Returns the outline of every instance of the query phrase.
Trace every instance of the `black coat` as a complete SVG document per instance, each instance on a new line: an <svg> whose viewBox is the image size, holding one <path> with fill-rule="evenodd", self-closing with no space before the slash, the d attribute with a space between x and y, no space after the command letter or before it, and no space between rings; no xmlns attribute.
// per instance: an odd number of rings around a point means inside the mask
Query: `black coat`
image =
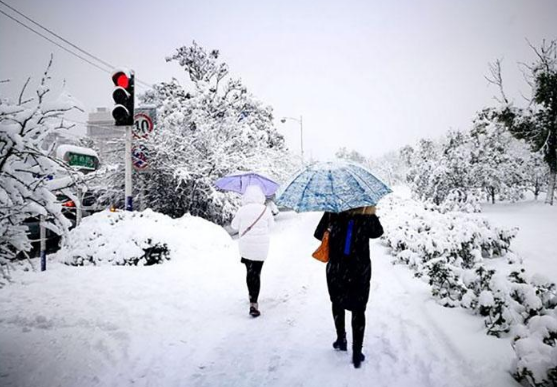
<svg viewBox="0 0 557 387"><path fill-rule="evenodd" d="M329 260L326 271L328 288L331 301L349 310L365 310L369 298L371 274L371 264L369 246L369 238L379 238L383 233L383 229L376 215L351 214L345 212L340 214L330 213L325 213L316 228L314 236L321 241L325 231L330 227L329 242ZM347 238L349 231L351 227L351 237Z"/></svg>

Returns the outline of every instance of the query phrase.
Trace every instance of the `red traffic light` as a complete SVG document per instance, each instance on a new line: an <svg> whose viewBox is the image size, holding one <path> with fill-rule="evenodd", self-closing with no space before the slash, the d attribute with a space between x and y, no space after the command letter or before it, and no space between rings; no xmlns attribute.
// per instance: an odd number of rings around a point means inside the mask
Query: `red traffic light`
<svg viewBox="0 0 557 387"><path fill-rule="evenodd" d="M112 112L113 118L114 116L116 126L130 126L134 124L133 115L134 117L134 72L126 69L119 69L114 72L112 76L112 80L115 86L113 93L113 99L116 105Z"/></svg>
<svg viewBox="0 0 557 387"><path fill-rule="evenodd" d="M127 88L129 84L129 80L127 76L123 74L120 74L118 77L116 82L118 86L119 86L125 89Z"/></svg>
<svg viewBox="0 0 557 387"><path fill-rule="evenodd" d="M112 78L115 85L123 88L126 89L128 88L130 81L129 77L126 73L122 72L118 72L114 74Z"/></svg>

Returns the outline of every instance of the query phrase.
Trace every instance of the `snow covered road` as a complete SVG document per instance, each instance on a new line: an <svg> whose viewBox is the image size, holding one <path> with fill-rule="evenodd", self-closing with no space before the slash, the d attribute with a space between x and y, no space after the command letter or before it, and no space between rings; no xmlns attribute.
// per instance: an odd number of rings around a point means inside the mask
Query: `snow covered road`
<svg viewBox="0 0 557 387"><path fill-rule="evenodd" d="M481 320L462 311L442 308L431 299L426 285L412 278L407 268L391 266L387 250L377 242L372 243L373 276L364 349L367 358L361 369L355 370L350 363L350 353L336 352L330 347L335 335L325 280L325 266L309 257L319 243L311 237L320 214L281 213L274 231L270 256L263 269L260 302L262 317L255 319L249 318L243 268L234 243L229 250L213 249L201 256L172 261L156 267L69 267L53 264L46 273L29 273L19 277L19 282L0 291L0 386L328 386L405 386L498 387L517 386L508 372L513 353L508 340L491 338L484 334Z"/></svg>

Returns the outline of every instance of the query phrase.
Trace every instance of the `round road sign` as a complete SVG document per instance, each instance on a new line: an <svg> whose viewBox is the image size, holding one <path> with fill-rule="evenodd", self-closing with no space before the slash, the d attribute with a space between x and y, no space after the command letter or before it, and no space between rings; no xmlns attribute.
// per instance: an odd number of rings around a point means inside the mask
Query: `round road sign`
<svg viewBox="0 0 557 387"><path fill-rule="evenodd" d="M137 113L134 118L133 135L136 138L146 138L153 129L154 126L151 118L148 114L142 113Z"/></svg>

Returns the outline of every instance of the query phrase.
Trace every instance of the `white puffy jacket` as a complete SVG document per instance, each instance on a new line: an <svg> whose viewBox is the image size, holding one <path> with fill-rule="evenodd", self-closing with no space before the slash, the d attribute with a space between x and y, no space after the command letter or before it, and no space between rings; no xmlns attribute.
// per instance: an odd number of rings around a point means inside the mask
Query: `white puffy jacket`
<svg viewBox="0 0 557 387"><path fill-rule="evenodd" d="M264 261L268 255L270 238L269 235L270 227L274 224L274 220L270 210L265 205L265 197L261 189L258 186L252 185L247 187L243 197L243 204L235 216L231 224L232 228L238 230L240 235L260 216L263 211L265 211L261 217L257 222L239 241L239 248L241 257L251 260L258 261Z"/></svg>

